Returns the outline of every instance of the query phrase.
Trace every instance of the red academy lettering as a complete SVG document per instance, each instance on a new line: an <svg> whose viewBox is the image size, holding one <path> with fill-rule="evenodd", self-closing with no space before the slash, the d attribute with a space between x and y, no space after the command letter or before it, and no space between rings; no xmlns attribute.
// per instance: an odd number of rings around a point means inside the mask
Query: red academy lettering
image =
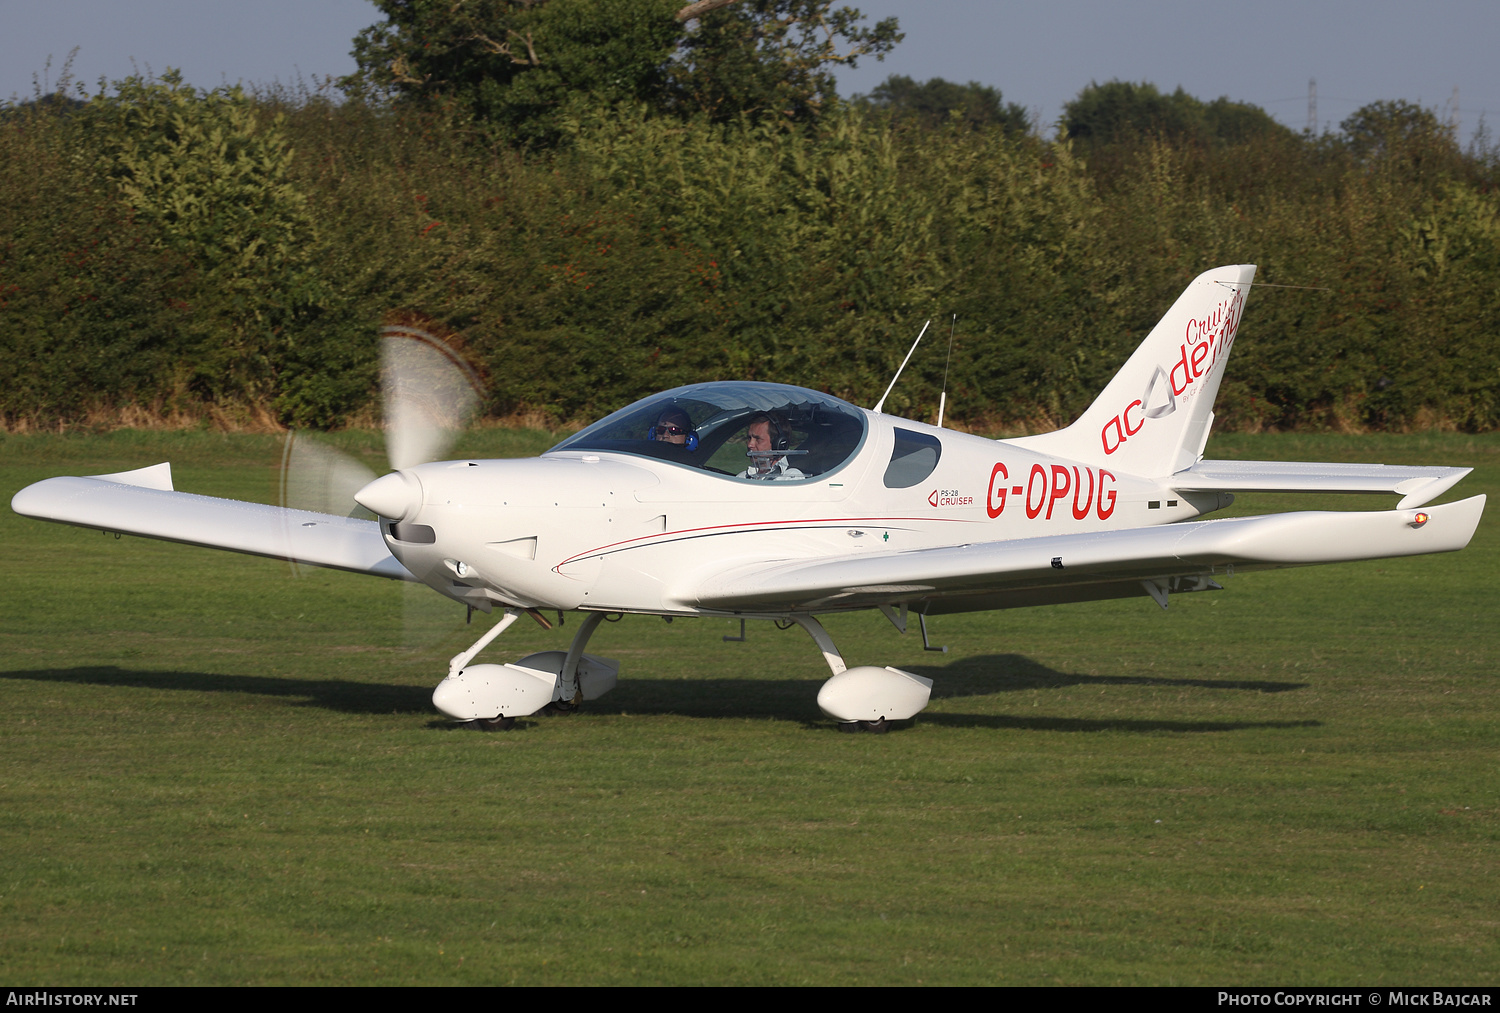
<svg viewBox="0 0 1500 1013"><path fill-rule="evenodd" d="M1183 394L1195 378L1190 369L1187 359L1187 344L1182 344L1179 351L1180 358L1173 366L1169 373L1169 378L1173 394L1179 396ZM1178 383L1178 374L1179 368L1182 372L1182 382Z"/></svg>
<svg viewBox="0 0 1500 1013"><path fill-rule="evenodd" d="M1121 421L1120 416L1116 416L1106 423L1101 430L1101 437L1106 454L1112 454L1128 439L1121 428ZM1114 439L1111 443L1110 435L1111 427L1114 432Z"/></svg>
<svg viewBox="0 0 1500 1013"><path fill-rule="evenodd" d="M1237 290L1232 297L1221 304L1207 317L1188 321L1178 354L1168 374L1168 380L1173 396L1181 396L1200 378L1211 371L1220 356L1227 353L1235 338L1244 302L1243 293ZM1122 411L1104 424L1100 431L1103 448L1106 454L1112 454L1143 428L1147 417L1143 412L1143 399L1136 399L1126 405ZM1131 411L1141 409L1138 422L1132 425Z"/></svg>

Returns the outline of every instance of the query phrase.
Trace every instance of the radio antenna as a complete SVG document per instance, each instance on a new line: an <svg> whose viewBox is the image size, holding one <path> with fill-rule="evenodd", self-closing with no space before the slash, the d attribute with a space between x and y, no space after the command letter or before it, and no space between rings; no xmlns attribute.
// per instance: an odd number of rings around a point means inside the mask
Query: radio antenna
<svg viewBox="0 0 1500 1013"><path fill-rule="evenodd" d="M948 381L949 369L956 326L956 312L952 317L950 329L950 337L944 375L937 421L937 427L942 429L946 397L946 386Z"/></svg>
<svg viewBox="0 0 1500 1013"><path fill-rule="evenodd" d="M924 325L916 340L911 347L901 365L884 393L873 409L876 414L881 413L885 401L924 335L930 324L930 318Z"/></svg>

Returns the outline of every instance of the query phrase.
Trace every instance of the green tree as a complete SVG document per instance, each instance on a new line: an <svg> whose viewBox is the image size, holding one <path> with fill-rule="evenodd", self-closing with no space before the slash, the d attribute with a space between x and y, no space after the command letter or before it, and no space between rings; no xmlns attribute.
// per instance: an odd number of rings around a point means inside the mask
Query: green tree
<svg viewBox="0 0 1500 1013"><path fill-rule="evenodd" d="M1174 143L1237 145L1256 139L1292 136L1290 131L1257 106L1221 98L1206 104L1179 88L1168 95L1149 82L1137 83L1114 80L1104 84L1092 83L1064 107L1063 127L1067 137L1092 148L1113 145L1131 145L1154 139Z"/></svg>
<svg viewBox="0 0 1500 1013"><path fill-rule="evenodd" d="M609 106L619 102L656 102L666 85L665 68L681 31L673 17L676 0L435 0L375 0L386 20L359 33L352 53L360 69L340 83L350 93L388 97L420 106L446 107L500 127L504 133L522 141L547 142L556 139L558 122L573 101Z"/></svg>
<svg viewBox="0 0 1500 1013"><path fill-rule="evenodd" d="M856 67L861 57L872 55L879 60L904 38L894 17L865 28L861 11L848 6L835 8L830 0L743 0L718 6L689 21L670 70L675 105L687 115L701 112L722 123L746 114L755 119L807 122L838 103L833 66Z"/></svg>
<svg viewBox="0 0 1500 1013"><path fill-rule="evenodd" d="M705 113L720 121L746 114L807 120L837 99L831 66L854 65L861 55L881 56L901 38L894 18L865 29L857 9L833 8L833 0L706 0L683 7L674 0L374 0L386 20L359 33L353 53L360 70L340 82L348 93L452 110L499 127L505 136L524 142L547 144L559 140L565 120L628 102L684 115Z"/></svg>
<svg viewBox="0 0 1500 1013"><path fill-rule="evenodd" d="M1092 82L1064 107L1063 125L1067 137L1091 147L1134 141L1153 136L1166 140L1196 139L1202 122L1201 104L1181 89L1170 95L1161 93L1154 84L1144 82L1139 84L1116 80L1101 84Z"/></svg>
<svg viewBox="0 0 1500 1013"><path fill-rule="evenodd" d="M284 265L300 259L309 224L305 199L287 179L293 153L285 138L281 116L264 123L252 100L237 87L201 93L182 82L179 72L168 70L158 82L133 78L117 83L115 95L99 95L87 109L104 152L105 168L137 215L157 228L163 240L185 252L198 254L238 277L263 273L262 264Z"/></svg>
<svg viewBox="0 0 1500 1013"><path fill-rule="evenodd" d="M942 126L956 113L964 124L973 129L997 126L1007 133L1022 134L1029 131L1029 118L1025 108L1016 103L1003 103L1000 89L972 81L962 85L937 77L922 83L904 75L891 75L868 95L859 97L873 109L888 112L895 117L914 120L922 127L930 129Z"/></svg>
<svg viewBox="0 0 1500 1013"><path fill-rule="evenodd" d="M1341 124L1344 149L1363 170L1402 185L1402 190L1412 199L1411 210L1415 213L1434 187L1441 187L1446 181L1466 176L1484 188L1494 173L1477 160L1465 158L1450 126L1441 123L1433 111L1402 100L1372 102L1358 110Z"/></svg>
<svg viewBox="0 0 1500 1013"><path fill-rule="evenodd" d="M99 93L80 112L105 177L112 181L150 243L180 258L191 273L192 330L201 349L194 385L216 399L267 400L274 392L276 374L313 308L315 282L309 253L315 237L306 198L289 179L293 153L284 133L282 116L265 117L239 87L201 92L183 83L179 73L170 70L157 82L134 77L115 84L114 94Z"/></svg>
<svg viewBox="0 0 1500 1013"><path fill-rule="evenodd" d="M1361 108L1340 124L1347 146L1358 160L1371 161L1394 156L1444 152L1456 156L1458 148L1451 129L1441 123L1433 111L1403 100L1373 102Z"/></svg>
<svg viewBox="0 0 1500 1013"><path fill-rule="evenodd" d="M1224 96L1203 105L1203 121L1206 135L1220 145L1233 146L1259 143L1273 145L1294 140L1297 136L1293 131L1276 121L1263 109L1250 103L1236 102Z"/></svg>

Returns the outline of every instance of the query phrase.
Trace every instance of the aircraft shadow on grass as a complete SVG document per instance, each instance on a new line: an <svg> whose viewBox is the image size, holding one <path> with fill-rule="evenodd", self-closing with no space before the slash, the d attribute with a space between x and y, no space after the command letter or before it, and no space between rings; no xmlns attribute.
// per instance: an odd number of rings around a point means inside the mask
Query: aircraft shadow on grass
<svg viewBox="0 0 1500 1013"><path fill-rule="evenodd" d="M431 689L420 686L171 671L135 671L108 666L0 672L0 678L56 683L212 693L240 693L296 699L297 704L346 713L395 714L432 714ZM623 681L607 700L586 705L589 710L599 714L674 715L694 718L795 720L809 727L827 728L827 721L811 706L818 680L716 679L637 679ZM934 679L933 701L1071 686L1146 686L1192 690L1223 690L1257 693L1279 693L1303 688L1306 683L1141 676L1088 675L1060 672L1022 655L1004 654L962 658L943 666L912 666L912 672ZM1316 727L1322 723L1314 720L1280 721L1129 719L1087 719L1062 716L961 714L927 711L924 721L950 726L1058 731L1219 732L1258 728ZM428 727L446 729L457 727L452 722L435 718ZM517 730L533 726L536 722L522 721Z"/></svg>
<svg viewBox="0 0 1500 1013"><path fill-rule="evenodd" d="M910 666L907 670L934 680L932 699L935 706L943 700L1029 690L1053 690L1068 687L1157 687L1184 690L1223 690L1256 693L1281 693L1305 688L1306 683L1259 680L1190 678L1186 677L1100 675L1060 672L1021 654L980 655L958 659L944 666ZM924 721L954 726L1062 731L1191 732L1216 732L1260 728L1289 728L1321 726L1316 720L1270 721L1127 719L1086 719L1055 716L955 714L929 711L922 716Z"/></svg>
<svg viewBox="0 0 1500 1013"><path fill-rule="evenodd" d="M240 693L271 697L299 698L296 704L347 713L431 713L431 688L421 686L377 684L334 679L318 680L175 671L129 670L111 666L93 666L80 668L0 672L0 679L31 680L56 684L72 684L209 693Z"/></svg>
<svg viewBox="0 0 1500 1013"><path fill-rule="evenodd" d="M1197 678L1167 676L1087 675L1057 671L1023 655L1013 654L992 654L960 658L941 666L908 666L907 670L934 680L932 695L933 700L1022 690L1055 689L1071 686L1146 686L1186 689L1234 690L1264 693L1279 693L1305 688L1306 683L1259 680Z"/></svg>

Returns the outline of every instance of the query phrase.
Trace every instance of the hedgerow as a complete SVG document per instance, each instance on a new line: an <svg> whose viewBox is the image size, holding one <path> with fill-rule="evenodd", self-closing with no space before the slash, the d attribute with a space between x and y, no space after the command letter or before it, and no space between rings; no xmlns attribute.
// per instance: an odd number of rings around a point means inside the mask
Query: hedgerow
<svg viewBox="0 0 1500 1013"><path fill-rule="evenodd" d="M802 383L871 404L927 317L934 330L890 399L891 410L928 418L948 372L948 418L960 424L1045 429L1075 417L1193 276L1220 263L1255 262L1261 269L1218 407L1220 427L1491 430L1500 422L1499 227L1493 157L1482 148L1464 154L1442 129L1379 134L1381 108L1344 135L1309 137L1270 130L1231 144L1151 135L1106 148L957 123L935 129L842 106L810 129L748 119L725 122L657 116L627 105L562 119L563 144L543 151L518 148L441 109L402 110L308 94L198 91L173 78L124 81L78 105L31 103L0 115L0 414L8 427L60 425L114 411L331 427L371 417L377 395L376 328L395 315L424 317L454 336L487 377L490 414L539 413L557 424L585 419L664 386L722 377Z"/></svg>

